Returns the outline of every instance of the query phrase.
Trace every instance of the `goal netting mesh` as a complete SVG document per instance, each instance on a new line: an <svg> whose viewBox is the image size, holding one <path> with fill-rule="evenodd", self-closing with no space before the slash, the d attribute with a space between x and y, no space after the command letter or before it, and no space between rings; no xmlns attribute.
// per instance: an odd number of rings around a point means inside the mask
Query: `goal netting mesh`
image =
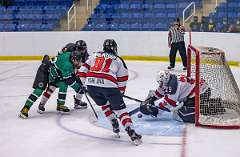
<svg viewBox="0 0 240 157"><path fill-rule="evenodd" d="M240 128L240 91L229 66L226 61L224 52L218 49L209 47L202 47L194 48L191 44L188 48L188 75L196 79L199 76L199 80L204 79L207 83L210 89L204 94L199 93L199 98L195 105L196 113L196 125L202 125L215 127L232 128ZM197 70L199 67L199 71Z"/></svg>

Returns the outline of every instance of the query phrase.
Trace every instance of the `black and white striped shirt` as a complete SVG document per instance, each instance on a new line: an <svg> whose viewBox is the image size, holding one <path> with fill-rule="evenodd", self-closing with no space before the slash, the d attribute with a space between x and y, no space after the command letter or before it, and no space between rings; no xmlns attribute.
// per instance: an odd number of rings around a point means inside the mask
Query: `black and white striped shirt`
<svg viewBox="0 0 240 157"><path fill-rule="evenodd" d="M171 27L170 27L168 36L168 40L169 44L174 43L175 43L179 42L184 41L185 28L182 26L176 27L178 26L173 26Z"/></svg>

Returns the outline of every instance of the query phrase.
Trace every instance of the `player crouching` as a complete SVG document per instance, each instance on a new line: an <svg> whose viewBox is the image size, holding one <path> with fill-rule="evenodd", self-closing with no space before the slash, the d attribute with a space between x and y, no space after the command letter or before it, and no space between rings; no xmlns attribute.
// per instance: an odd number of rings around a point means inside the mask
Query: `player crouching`
<svg viewBox="0 0 240 157"><path fill-rule="evenodd" d="M27 118L28 116L28 112L31 107L36 100L41 96L47 85L47 84L54 85L59 88L59 94L57 107L57 111L60 112L66 113L70 111L65 105L66 94L68 86L72 87L76 92L77 93L81 92L82 87L80 83L76 80L75 72L75 68L81 67L82 63L82 61L81 63L82 58L81 54L77 51L72 51L74 52L66 52L61 54L57 56L53 62L53 63L50 62L50 58L48 56L44 56L42 63L38 69L36 77L33 85L34 91L30 95L26 101L24 106L20 112L19 117L22 118Z"/></svg>
<svg viewBox="0 0 240 157"><path fill-rule="evenodd" d="M195 121L195 80L191 78L181 75L178 77L174 74L172 74L168 71L160 71L157 75L156 79L159 85L159 87L141 104L140 108L140 112L147 115L151 115L155 117L162 112L173 112L173 119L180 120L184 122L194 123ZM217 114L225 112L224 106L215 111L218 113L211 113L213 104L217 102L221 102L221 99L217 98L210 98L211 94L211 90L202 78L200 81L200 102L205 108L206 113L211 114Z"/></svg>
<svg viewBox="0 0 240 157"><path fill-rule="evenodd" d="M85 63L89 55L87 51L87 45L85 41L83 40L79 40L75 42L77 43L69 43L65 46L62 49L58 54L59 55L66 52L72 52L76 50L79 51L79 52L82 57L81 56L82 63ZM48 84L47 88L43 94L39 105L38 108L38 113L42 114L43 113L45 112L45 106L47 102L53 93L58 87L56 85L52 84ZM87 103L81 100L83 96L83 92L81 90L78 94L77 92L76 95L74 97L74 109L86 109L87 107ZM57 95L60 97L65 94L60 90L62 92ZM78 70L76 67L76 77L78 77Z"/></svg>

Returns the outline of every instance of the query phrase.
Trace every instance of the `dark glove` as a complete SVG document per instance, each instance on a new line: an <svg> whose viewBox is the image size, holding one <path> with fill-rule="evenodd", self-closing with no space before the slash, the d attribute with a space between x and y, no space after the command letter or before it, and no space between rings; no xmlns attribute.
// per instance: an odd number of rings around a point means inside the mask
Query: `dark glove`
<svg viewBox="0 0 240 157"><path fill-rule="evenodd" d="M158 99L154 96L152 96L146 99L146 100L141 103L141 105L144 105L149 104L154 105L154 101Z"/></svg>
<svg viewBox="0 0 240 157"><path fill-rule="evenodd" d="M153 105L149 104L145 104L147 105L141 105L140 108L140 112L146 115L151 115L155 117L157 117L158 112L159 112L157 107Z"/></svg>

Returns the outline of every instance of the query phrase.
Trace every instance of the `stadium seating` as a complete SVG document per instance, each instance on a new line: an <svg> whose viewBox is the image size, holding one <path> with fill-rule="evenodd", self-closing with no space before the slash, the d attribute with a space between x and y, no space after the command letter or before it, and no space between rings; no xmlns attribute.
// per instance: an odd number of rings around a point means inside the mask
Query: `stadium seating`
<svg viewBox="0 0 240 157"><path fill-rule="evenodd" d="M223 19L227 19L229 24L232 24L236 22L240 17L240 1L238 0L227 0L227 2L225 3L220 3L215 10L215 12L209 14L209 17L208 15L207 19L211 18L215 22L217 27L217 31L219 31L219 29L222 25L222 23Z"/></svg>
<svg viewBox="0 0 240 157"><path fill-rule="evenodd" d="M87 23L82 30L88 30L86 31L93 30L98 31L106 30L104 31L111 30L117 30L122 31L120 30L135 31L148 30L150 31L167 30L171 22L173 22L177 17L182 16L183 9L193 1L195 2L197 7L201 7L202 3L202 0L170 0L172 1L164 0L130 0L132 1L126 0L100 0L99 4L94 10L94 11L89 19L91 20L91 24Z"/></svg>
<svg viewBox="0 0 240 157"><path fill-rule="evenodd" d="M13 6L6 7L0 6L0 20L1 26L0 24L0 31L51 31L58 27L60 18L64 16L67 12L69 8L72 4L72 0L14 0L14 2ZM8 24L6 25L2 25L3 24Z"/></svg>

